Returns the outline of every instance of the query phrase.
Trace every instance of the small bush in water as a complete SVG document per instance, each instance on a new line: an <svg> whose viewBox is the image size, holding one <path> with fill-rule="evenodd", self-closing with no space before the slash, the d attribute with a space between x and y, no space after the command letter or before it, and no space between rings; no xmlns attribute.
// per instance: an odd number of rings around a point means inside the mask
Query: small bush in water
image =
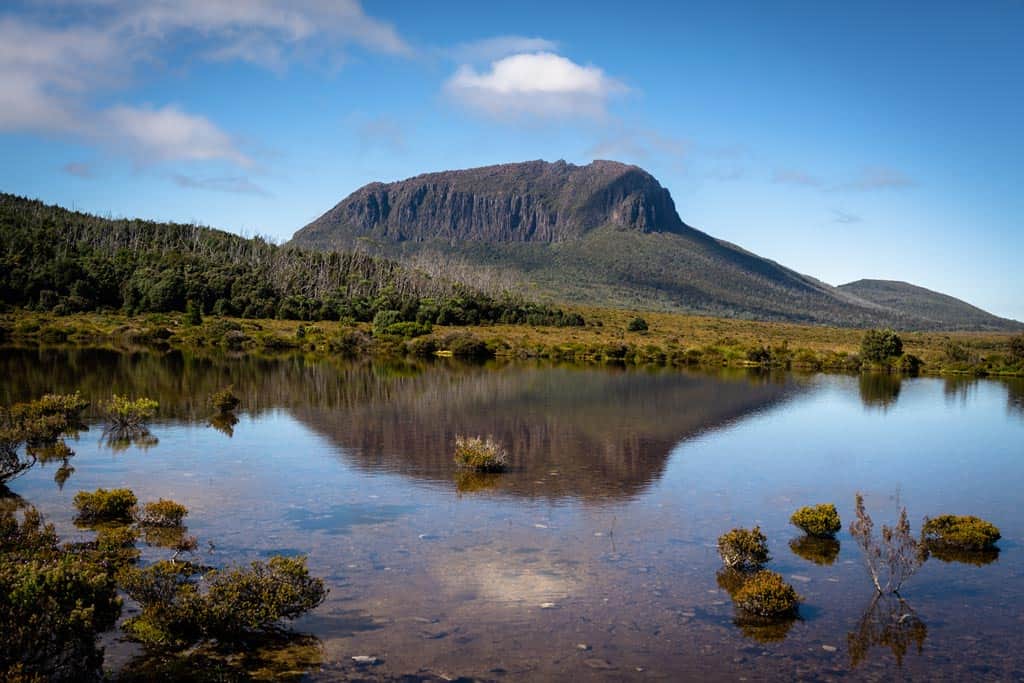
<svg viewBox="0 0 1024 683"><path fill-rule="evenodd" d="M161 499L155 502L146 503L142 508L137 520L143 525L150 526L173 527L180 526L188 511L185 506L171 500Z"/></svg>
<svg viewBox="0 0 1024 683"><path fill-rule="evenodd" d="M504 448L491 438L456 436L455 461L459 467L474 470L480 472L500 472L505 470L507 466L507 454Z"/></svg>
<svg viewBox="0 0 1024 683"><path fill-rule="evenodd" d="M719 537L718 542L718 549L721 557L726 567L742 570L750 570L759 568L770 559L766 538L758 525L752 529L736 528Z"/></svg>
<svg viewBox="0 0 1024 683"><path fill-rule="evenodd" d="M208 571L188 562L160 561L142 570L130 569L122 573L122 587L141 607L141 614L125 623L125 631L137 640L152 645L182 647L207 639L217 639L221 642L235 640L257 633L275 630L282 619L293 619L316 607L325 599L327 591L322 580L309 575L305 557L275 556L267 562L254 561L250 567ZM206 589L200 590L200 582Z"/></svg>
<svg viewBox="0 0 1024 683"><path fill-rule="evenodd" d="M811 536L827 538L833 537L842 527L841 520L834 504L829 503L803 507L794 512L790 519L792 524Z"/></svg>
<svg viewBox="0 0 1024 683"><path fill-rule="evenodd" d="M138 499L130 489L116 489L108 490L100 488L93 492L80 491L75 495L73 503L78 512L76 520L81 523L90 524L106 522L118 522L131 523Z"/></svg>
<svg viewBox="0 0 1024 683"><path fill-rule="evenodd" d="M988 521L974 516L960 516L947 514L932 519L926 518L922 528L922 536L927 544L942 547L947 547L971 551L989 550L1001 537L999 529Z"/></svg>
<svg viewBox="0 0 1024 683"><path fill-rule="evenodd" d="M209 398L210 405L217 411L221 413L231 412L237 408L240 403L239 398L233 392L230 386L213 393Z"/></svg>
<svg viewBox="0 0 1024 683"><path fill-rule="evenodd" d="M114 395L111 400L100 404L107 420L109 429L116 431L128 431L144 429L148 423L155 415L159 404L154 400L147 398L130 399L124 396Z"/></svg>
<svg viewBox="0 0 1024 683"><path fill-rule="evenodd" d="M792 586L786 583L781 575L771 570L761 570L750 576L734 594L734 600L737 606L752 614L764 617L779 617L792 614L796 611L800 598Z"/></svg>

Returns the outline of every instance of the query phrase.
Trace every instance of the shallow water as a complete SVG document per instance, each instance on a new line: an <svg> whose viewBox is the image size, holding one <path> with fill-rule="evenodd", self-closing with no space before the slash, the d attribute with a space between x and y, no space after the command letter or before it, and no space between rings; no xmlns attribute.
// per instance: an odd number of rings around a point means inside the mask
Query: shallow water
<svg viewBox="0 0 1024 683"><path fill-rule="evenodd" d="M303 358L202 360L178 354L120 354L106 351L0 351L0 402L77 389L92 401L116 392L153 397L162 404L155 445L111 449L94 423L72 446L74 471L61 489L54 480L56 465L39 466L11 484L11 491L40 508L68 539L83 536L72 524L71 498L77 490L127 485L143 499L172 498L189 507L188 530L199 537L205 562L244 562L280 552L308 554L312 572L326 578L331 591L325 604L293 626L312 637L277 645L232 666L260 677L294 675L330 679L356 674L351 656L374 655L381 663L358 671L367 678L408 675L466 676L487 679L672 680L683 676L730 680L788 678L1022 679L1024 663L1018 640L1024 623L1019 491L1024 487L1024 386L1023 382L731 373L717 376L660 371L522 365L476 366L313 362ZM1002 528L1001 552L978 566L932 558L903 588L904 604L876 603L858 548L844 529L836 549L803 546L787 519L796 506L833 500L848 523L859 490L877 523L892 522L905 505L917 530L921 517L949 512L984 516ZM733 527L755 524L768 534L775 568L804 596L800 620L775 627L745 622L717 583L716 536ZM494 477L459 477L450 458L455 434L492 434L511 452L512 471ZM243 400L237 425L209 427L205 397L228 383ZM107 640L107 667L146 676L154 663L113 633ZM892 609L904 615L902 631L893 631ZM144 562L167 552L146 547Z"/></svg>

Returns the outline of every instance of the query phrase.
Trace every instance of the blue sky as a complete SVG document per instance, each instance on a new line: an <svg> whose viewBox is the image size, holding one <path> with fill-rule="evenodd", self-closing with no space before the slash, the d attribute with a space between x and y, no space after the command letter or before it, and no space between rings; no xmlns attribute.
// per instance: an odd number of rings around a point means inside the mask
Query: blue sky
<svg viewBox="0 0 1024 683"><path fill-rule="evenodd" d="M347 0L154 0L41 0L6 3L0 13L0 189L105 215L188 221L282 240L361 185L437 170L540 158L578 163L608 157L644 166L670 189L684 222L835 285L865 277L906 280L960 297L1002 315L1024 319L1024 225L1024 54L1024 3L1014 0L968 3L822 3L382 2Z"/></svg>

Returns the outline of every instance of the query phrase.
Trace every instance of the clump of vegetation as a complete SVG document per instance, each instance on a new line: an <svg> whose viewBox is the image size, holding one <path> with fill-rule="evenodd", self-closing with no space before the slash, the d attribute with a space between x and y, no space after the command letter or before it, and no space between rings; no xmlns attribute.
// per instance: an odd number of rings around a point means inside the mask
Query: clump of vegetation
<svg viewBox="0 0 1024 683"><path fill-rule="evenodd" d="M231 411L226 413L216 413L209 418L209 426L231 438L234 433L234 427L239 423L239 418Z"/></svg>
<svg viewBox="0 0 1024 683"><path fill-rule="evenodd" d="M719 537L718 542L719 553L726 567L745 571L757 569L770 560L766 537L761 531L758 525L752 529L736 528Z"/></svg>
<svg viewBox="0 0 1024 683"><path fill-rule="evenodd" d="M866 361L878 363L884 363L895 357L899 357L903 352L903 341L896 332L890 329L884 330L868 330L863 337L861 344L861 357Z"/></svg>
<svg viewBox="0 0 1024 683"><path fill-rule="evenodd" d="M101 678L102 651L96 647L97 635L113 626L122 609L113 577L96 553L75 547L62 547L52 525L45 523L36 508L26 508L19 521L17 510L0 507L0 644L0 679L75 681Z"/></svg>
<svg viewBox="0 0 1024 683"><path fill-rule="evenodd" d="M491 437L468 437L460 435L456 437L454 459L458 467L479 472L502 472L507 468L508 460L507 451Z"/></svg>
<svg viewBox="0 0 1024 683"><path fill-rule="evenodd" d="M188 562L160 561L144 569L129 569L122 573L122 586L141 607L141 614L127 621L123 627L130 636L146 644L178 648L209 639L228 642L275 629L282 619L293 619L321 604L328 593L322 580L309 576L305 557L274 556L267 562L253 562L250 567L224 570L208 570Z"/></svg>
<svg viewBox="0 0 1024 683"><path fill-rule="evenodd" d="M101 404L101 408L108 423L107 431L121 433L133 433L146 431L150 420L154 417L159 406L157 401L143 397L132 400L125 396L115 394L112 399Z"/></svg>
<svg viewBox="0 0 1024 683"><path fill-rule="evenodd" d="M789 541L789 547L794 554L804 559L819 565L828 566L834 564L840 551L840 542L833 538L824 538L805 535Z"/></svg>
<svg viewBox="0 0 1024 683"><path fill-rule="evenodd" d="M850 525L850 533L863 551L867 568L877 591L882 594L897 593L904 582L918 570L928 558L928 550L925 544L914 539L911 534L906 509L902 509L896 527L890 527L883 525L880 538L874 536L874 522L865 510L863 496L856 493L855 519Z"/></svg>
<svg viewBox="0 0 1024 683"><path fill-rule="evenodd" d="M500 482L501 478L499 474L495 472L482 472L463 468L456 472L455 479L456 491L460 494L469 494L494 489Z"/></svg>
<svg viewBox="0 0 1024 683"><path fill-rule="evenodd" d="M174 501L161 498L157 501L144 504L137 516L138 522L145 526L170 527L176 527L181 525L184 518L188 513L187 507Z"/></svg>
<svg viewBox="0 0 1024 683"><path fill-rule="evenodd" d="M468 360L482 360L494 356L493 350L489 349L484 341L470 334L464 333L447 336L443 341L445 348L450 352L452 356Z"/></svg>
<svg viewBox="0 0 1024 683"><path fill-rule="evenodd" d="M130 523L133 519L136 506L138 501L134 493L129 489L114 489L108 490L100 488L93 492L80 491L75 495L73 503L78 512L76 522L86 525L111 522L117 522Z"/></svg>
<svg viewBox="0 0 1024 683"><path fill-rule="evenodd" d="M209 399L209 403L212 408L219 413L228 413L234 411L240 403L240 399L233 393L233 387L229 386L210 395Z"/></svg>
<svg viewBox="0 0 1024 683"><path fill-rule="evenodd" d="M802 507L794 512L789 521L810 536L825 538L832 538L842 527L840 517L834 504L830 503Z"/></svg>
<svg viewBox="0 0 1024 683"><path fill-rule="evenodd" d="M633 332L640 332L647 331L649 328L647 321L643 318L638 316L630 320L627 326L627 330Z"/></svg>
<svg viewBox="0 0 1024 683"><path fill-rule="evenodd" d="M763 617L776 618L794 614L799 604L800 598L792 586L786 583L781 575L771 570L762 569L751 575L734 594L733 599L737 606L752 614Z"/></svg>
<svg viewBox="0 0 1024 683"><path fill-rule="evenodd" d="M967 551L978 551L991 550L1001 537L998 527L983 519L973 516L946 515L925 519L922 529L922 538L929 547L952 548Z"/></svg>
<svg viewBox="0 0 1024 683"><path fill-rule="evenodd" d="M79 429L81 412L89 405L77 392L69 395L48 394L36 400L25 403L18 403L6 408L0 408L0 485L22 474L33 466L38 459L44 458L65 460L73 455L71 449L59 441L60 437Z"/></svg>

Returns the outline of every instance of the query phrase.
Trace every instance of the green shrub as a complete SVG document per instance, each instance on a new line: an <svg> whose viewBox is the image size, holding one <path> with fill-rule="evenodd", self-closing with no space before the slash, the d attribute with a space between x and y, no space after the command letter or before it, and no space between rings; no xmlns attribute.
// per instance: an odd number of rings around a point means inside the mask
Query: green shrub
<svg viewBox="0 0 1024 683"><path fill-rule="evenodd" d="M759 568L770 559L766 538L758 525L752 529L736 528L719 537L718 542L718 550L725 566L731 568L741 570L750 570Z"/></svg>
<svg viewBox="0 0 1024 683"><path fill-rule="evenodd" d="M115 394L110 400L101 404L101 408L107 421L109 430L118 431L128 431L143 430L155 415L159 405L156 401L148 398L140 398L132 400L125 396Z"/></svg>
<svg viewBox="0 0 1024 683"><path fill-rule="evenodd" d="M29 507L19 522L15 510L0 508L0 660L0 680L65 680L100 679L103 652L96 647L97 634L113 626L120 613L121 605L112 576L97 560L94 553L81 553L60 546L52 525L45 524L37 510Z"/></svg>
<svg viewBox="0 0 1024 683"><path fill-rule="evenodd" d="M800 598L792 586L786 583L781 575L771 570L760 570L749 577L735 593L734 600L737 606L752 614L764 617L779 617L793 614L797 610Z"/></svg>
<svg viewBox="0 0 1024 683"><path fill-rule="evenodd" d="M806 535L790 540L789 545L792 552L802 558L816 564L826 566L834 564L840 550L840 542L832 538L825 538Z"/></svg>
<svg viewBox="0 0 1024 683"><path fill-rule="evenodd" d="M465 359L482 359L490 357L494 355L484 342L470 334L457 334L446 339L444 343L453 356Z"/></svg>
<svg viewBox="0 0 1024 683"><path fill-rule="evenodd" d="M141 614L127 621L124 626L126 632L135 639L150 645L182 647L207 639L217 639L224 642L275 629L282 619L293 619L321 604L327 593L322 580L309 576L305 557L275 556L267 562L252 562L251 567L204 571L196 565L186 562L160 561L144 569L129 569L122 573L122 587L141 607Z"/></svg>
<svg viewBox="0 0 1024 683"><path fill-rule="evenodd" d="M929 546L953 548L970 551L979 551L991 549L1001 537L999 529L994 525L987 521L977 517L952 515L947 514L932 519L926 518L922 528L922 537Z"/></svg>
<svg viewBox="0 0 1024 683"><path fill-rule="evenodd" d="M840 517L834 504L829 503L803 507L794 512L789 520L792 524L811 536L827 538L833 537L842 527Z"/></svg>
<svg viewBox="0 0 1024 683"><path fill-rule="evenodd" d="M891 358L900 356L903 352L903 344L901 338L891 329L884 330L868 330L863 337L861 345L861 357L870 362L886 362Z"/></svg>
<svg viewBox="0 0 1024 683"><path fill-rule="evenodd" d="M212 408L220 413L225 413L233 411L240 403L240 399L233 393L231 385L221 390L213 393L209 398L209 402Z"/></svg>
<svg viewBox="0 0 1024 683"><path fill-rule="evenodd" d="M477 437L465 437L460 435L456 437L455 454L455 461L458 467L483 472L500 472L507 468L507 453L504 448L490 437L485 438Z"/></svg>
<svg viewBox="0 0 1024 683"><path fill-rule="evenodd" d="M436 340L432 338L426 338L420 337L410 341L406 347L409 354L416 357L425 358L433 356L437 352L438 348Z"/></svg>
<svg viewBox="0 0 1024 683"><path fill-rule="evenodd" d="M161 499L157 501L144 504L138 515L138 522L143 525L148 526L173 527L180 526L188 511L185 506L171 500Z"/></svg>
<svg viewBox="0 0 1024 683"><path fill-rule="evenodd" d="M85 524L93 524L107 522L118 522L131 523L138 500L130 489L114 489L108 490L100 488L93 492L80 491L75 495L73 503L78 512L76 521Z"/></svg>
<svg viewBox="0 0 1024 683"><path fill-rule="evenodd" d="M1016 362L1024 362L1024 334L1018 334L1010 339L1008 346L1011 359Z"/></svg>
<svg viewBox="0 0 1024 683"><path fill-rule="evenodd" d="M633 332L638 332L647 331L649 328L647 321L643 318L638 316L630 320L627 326L627 330Z"/></svg>

